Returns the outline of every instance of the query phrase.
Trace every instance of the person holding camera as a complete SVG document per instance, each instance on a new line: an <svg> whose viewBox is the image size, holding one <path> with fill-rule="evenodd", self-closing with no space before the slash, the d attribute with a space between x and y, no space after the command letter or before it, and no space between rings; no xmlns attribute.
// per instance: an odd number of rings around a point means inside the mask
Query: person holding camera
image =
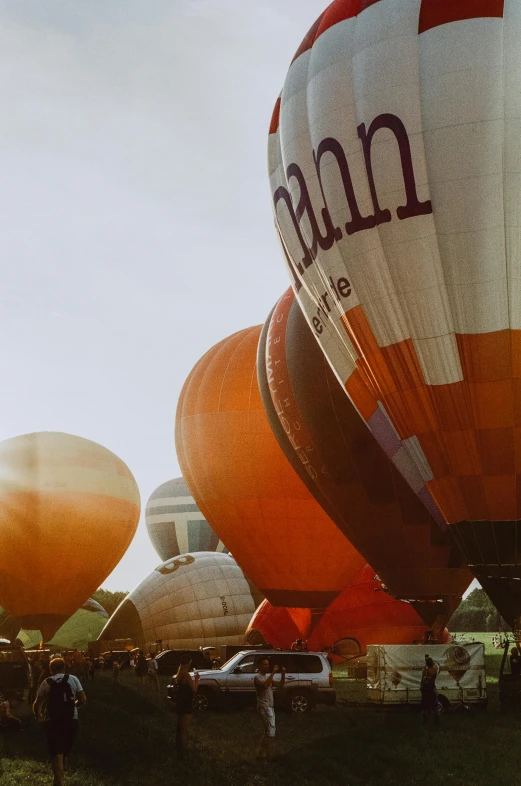
<svg viewBox="0 0 521 786"><path fill-rule="evenodd" d="M262 719L264 728L264 733L257 756L258 759L271 759L273 742L276 732L273 690L274 677L279 670L278 666L274 665L270 674L270 666L269 659L262 655L257 662L258 671L254 679L254 683L257 699L257 709ZM283 666L280 670L281 676L276 685L276 689L283 689L285 682L285 676L286 670Z"/></svg>
<svg viewBox="0 0 521 786"><path fill-rule="evenodd" d="M435 724L439 724L439 714L438 695L436 689L436 681L439 671L439 666L429 655L425 655L425 666L422 672L421 685L420 684L421 696L422 719L424 723L428 723L428 715L433 714Z"/></svg>

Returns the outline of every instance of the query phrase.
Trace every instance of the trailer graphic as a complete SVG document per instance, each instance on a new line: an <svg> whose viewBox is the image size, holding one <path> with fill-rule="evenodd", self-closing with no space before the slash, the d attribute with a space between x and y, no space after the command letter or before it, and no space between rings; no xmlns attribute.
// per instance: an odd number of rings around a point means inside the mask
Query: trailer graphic
<svg viewBox="0 0 521 786"><path fill-rule="evenodd" d="M367 647L367 694L369 703L386 705L420 704L421 700L420 684L426 656L430 656L440 667L436 683L441 710L448 710L451 705L481 705L485 707L487 702L484 651L484 644L477 642L466 644L426 645L371 645Z"/></svg>

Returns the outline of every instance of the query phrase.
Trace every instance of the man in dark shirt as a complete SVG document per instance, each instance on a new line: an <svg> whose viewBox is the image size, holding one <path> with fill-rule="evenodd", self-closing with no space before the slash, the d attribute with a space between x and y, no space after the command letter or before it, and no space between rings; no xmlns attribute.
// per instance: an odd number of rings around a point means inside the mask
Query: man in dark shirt
<svg viewBox="0 0 521 786"><path fill-rule="evenodd" d="M434 721L437 725L439 722L439 714L438 697L436 689L436 678L439 673L439 665L432 660L429 656L425 656L425 666L422 673L421 684L421 705L423 722L427 723L429 714L433 715Z"/></svg>
<svg viewBox="0 0 521 786"><path fill-rule="evenodd" d="M510 659L510 668L512 676L516 676L516 677L521 675L521 655L517 647L513 647L511 650Z"/></svg>

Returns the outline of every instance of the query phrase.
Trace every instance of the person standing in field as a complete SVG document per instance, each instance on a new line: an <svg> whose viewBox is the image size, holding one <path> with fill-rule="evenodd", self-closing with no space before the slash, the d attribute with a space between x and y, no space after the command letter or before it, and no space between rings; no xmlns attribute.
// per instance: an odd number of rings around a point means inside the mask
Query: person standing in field
<svg viewBox="0 0 521 786"><path fill-rule="evenodd" d="M270 666L269 659L262 655L257 662L258 672L255 676L254 683L257 699L257 709L262 719L264 728L264 733L257 756L258 759L267 759L271 758L273 751L273 743L275 736L276 729L273 690L274 676L279 671L279 667L275 664L270 674ZM281 677L276 686L277 689L282 689L285 683L285 667L280 668Z"/></svg>
<svg viewBox="0 0 521 786"><path fill-rule="evenodd" d="M64 786L64 763L74 744L78 729L78 707L86 704L86 696L80 681L75 675L65 674L65 663L63 658L54 658L50 664L51 676L41 683L33 709L34 714L37 720L43 720L45 706L45 730L54 778L53 786Z"/></svg>
<svg viewBox="0 0 521 786"><path fill-rule="evenodd" d="M148 663L148 678L150 683L152 684L155 691L159 693L160 689L159 679L158 674L158 665L154 654L151 654Z"/></svg>
<svg viewBox="0 0 521 786"><path fill-rule="evenodd" d="M119 661L116 657L113 662L112 668L112 672L113 680L114 690L117 690L119 683L121 666Z"/></svg>
<svg viewBox="0 0 521 786"><path fill-rule="evenodd" d="M147 673L148 669L146 658L142 650L140 650L135 669L137 679L140 686L143 687L144 678Z"/></svg>
<svg viewBox="0 0 521 786"><path fill-rule="evenodd" d="M175 677L175 682L177 686L177 716L176 739L176 749L178 757L182 759L186 758L188 733L191 722L193 697L197 692L199 681L199 675L196 671L194 678L190 673L192 664L191 658L187 653L181 656L179 668Z"/></svg>
<svg viewBox="0 0 521 786"><path fill-rule="evenodd" d="M433 715L435 724L439 724L439 712L438 695L436 689L436 681L439 671L439 665L432 660L429 656L425 656L425 666L422 673L421 683L420 687L421 693L421 705L423 722L427 724L429 714Z"/></svg>
<svg viewBox="0 0 521 786"><path fill-rule="evenodd" d="M512 676L521 676L521 655L519 651L519 648L514 646L511 650L510 659L510 668Z"/></svg>
<svg viewBox="0 0 521 786"><path fill-rule="evenodd" d="M51 676L50 667L50 661L48 656L41 660L41 668L38 677L38 688L47 678Z"/></svg>
<svg viewBox="0 0 521 786"><path fill-rule="evenodd" d="M5 697L0 689L0 733L15 733L22 730L22 721L12 714L10 703Z"/></svg>

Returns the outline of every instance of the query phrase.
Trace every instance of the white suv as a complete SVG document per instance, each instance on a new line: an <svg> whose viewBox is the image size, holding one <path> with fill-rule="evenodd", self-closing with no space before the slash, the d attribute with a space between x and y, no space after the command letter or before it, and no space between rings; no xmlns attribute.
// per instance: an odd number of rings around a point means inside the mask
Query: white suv
<svg viewBox="0 0 521 786"><path fill-rule="evenodd" d="M276 706L281 706L290 711L297 713L307 712L320 703L334 706L336 699L331 668L325 653L272 650L251 650L237 653L219 669L204 671L199 671L200 679L198 691L193 700L193 708L201 711L218 706L255 704L254 677L258 669L257 664L261 656L268 658L271 667L277 665L286 669L285 688L274 692ZM175 701L176 692L173 685L169 685L167 691L168 700Z"/></svg>

